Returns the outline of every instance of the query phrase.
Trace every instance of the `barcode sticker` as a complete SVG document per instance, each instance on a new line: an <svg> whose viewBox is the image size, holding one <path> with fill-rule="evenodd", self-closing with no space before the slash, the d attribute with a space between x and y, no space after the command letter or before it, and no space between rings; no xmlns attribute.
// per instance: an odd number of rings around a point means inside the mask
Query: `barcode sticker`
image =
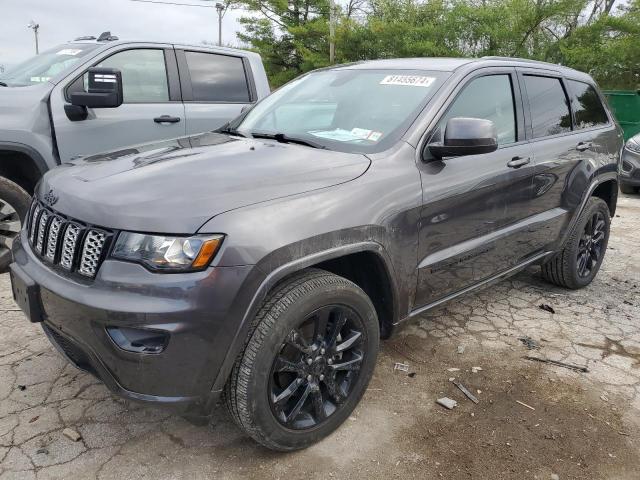
<svg viewBox="0 0 640 480"><path fill-rule="evenodd" d="M382 85L396 85L407 86L426 87L430 87L433 83L435 81L435 77L422 76L418 75L388 75L379 83Z"/></svg>

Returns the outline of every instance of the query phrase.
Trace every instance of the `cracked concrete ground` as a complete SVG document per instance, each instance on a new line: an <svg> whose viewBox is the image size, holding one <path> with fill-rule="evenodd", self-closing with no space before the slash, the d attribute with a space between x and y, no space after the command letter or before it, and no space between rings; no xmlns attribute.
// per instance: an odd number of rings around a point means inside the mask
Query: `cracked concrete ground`
<svg viewBox="0 0 640 480"><path fill-rule="evenodd" d="M383 345L376 372L362 403L342 428L325 440L301 453L275 454L255 445L234 426L222 408L215 412L210 426L196 426L169 412L140 406L115 398L99 381L67 364L49 344L39 326L28 324L12 300L7 276L0 277L0 479L221 478L462 478L567 479L640 479L640 240L640 197L621 196L605 264L591 287L578 291L565 291L542 282L536 268L433 311ZM588 367L588 374L523 359L526 354ZM456 377L478 397L479 404L472 404L449 380ZM459 406L449 412L434 403L443 395L457 400ZM528 351L520 337L531 337L541 348ZM62 433L68 427L82 434L76 443ZM409 364L409 374L392 370L396 362ZM542 304L553 306L554 314L538 307Z"/></svg>

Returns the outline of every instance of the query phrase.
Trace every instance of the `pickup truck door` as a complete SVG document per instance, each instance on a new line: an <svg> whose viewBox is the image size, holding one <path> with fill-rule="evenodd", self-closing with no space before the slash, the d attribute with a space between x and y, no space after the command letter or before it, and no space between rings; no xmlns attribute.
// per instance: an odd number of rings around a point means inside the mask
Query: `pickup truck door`
<svg viewBox="0 0 640 480"><path fill-rule="evenodd" d="M193 134L215 130L240 114L243 107L252 103L257 99L257 95L249 62L245 57L220 52L202 51L195 49L182 49L176 46L176 53L178 62L186 119L186 134Z"/></svg>
<svg viewBox="0 0 640 480"><path fill-rule="evenodd" d="M152 46L130 46L116 51L110 50L108 54L90 66L117 68L122 72L124 103L118 108L87 108L87 119L74 121L68 118L64 108L70 91L85 90L87 66L68 81L57 85L51 93L51 111L54 130L61 161L66 161L78 156L94 154L155 141L185 136L184 106L181 100L177 67L173 46L156 44Z"/></svg>

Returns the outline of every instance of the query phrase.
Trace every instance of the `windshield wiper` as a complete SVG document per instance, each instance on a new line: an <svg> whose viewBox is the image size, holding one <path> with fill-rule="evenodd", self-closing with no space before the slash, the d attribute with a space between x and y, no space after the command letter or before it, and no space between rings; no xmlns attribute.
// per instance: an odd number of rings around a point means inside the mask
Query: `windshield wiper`
<svg viewBox="0 0 640 480"><path fill-rule="evenodd" d="M218 133L222 133L239 136L244 137L246 137L246 135L233 128L230 128L229 123L230 122L228 122L214 132Z"/></svg>
<svg viewBox="0 0 640 480"><path fill-rule="evenodd" d="M253 138L272 139L277 141L280 143L290 143L302 145L314 148L322 149L326 149L326 147L318 143L312 141L288 136L282 133L269 134L267 133L252 132L251 135Z"/></svg>

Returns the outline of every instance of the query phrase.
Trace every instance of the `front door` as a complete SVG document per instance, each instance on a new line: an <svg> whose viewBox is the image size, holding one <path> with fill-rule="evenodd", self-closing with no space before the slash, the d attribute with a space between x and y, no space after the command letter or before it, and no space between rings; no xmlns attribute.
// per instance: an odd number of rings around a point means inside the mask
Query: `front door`
<svg viewBox="0 0 640 480"><path fill-rule="evenodd" d="M174 76L177 82L177 72L173 48L136 48L119 51L101 60L96 66L120 69L122 73L124 102L119 108L88 108L88 119L72 122L67 116L64 109L69 90L84 89L86 85L86 73L73 81L71 85L62 83L58 85L52 94L51 105L53 120L60 158L63 162L80 155L89 155L154 141L185 136L184 106L179 97L179 91L170 88Z"/></svg>
<svg viewBox="0 0 640 480"><path fill-rule="evenodd" d="M437 124L432 141L439 141L448 119L456 117L484 118L493 121L497 129L499 149L489 154L473 155L423 162L419 164L422 180L424 206L422 212L419 238L418 281L415 305L418 308L466 288L504 269L509 257L500 247L509 223L509 205L515 190L530 191L533 171L530 147L524 140L523 116L517 80L514 69L500 69L487 74L478 74L466 82Z"/></svg>

